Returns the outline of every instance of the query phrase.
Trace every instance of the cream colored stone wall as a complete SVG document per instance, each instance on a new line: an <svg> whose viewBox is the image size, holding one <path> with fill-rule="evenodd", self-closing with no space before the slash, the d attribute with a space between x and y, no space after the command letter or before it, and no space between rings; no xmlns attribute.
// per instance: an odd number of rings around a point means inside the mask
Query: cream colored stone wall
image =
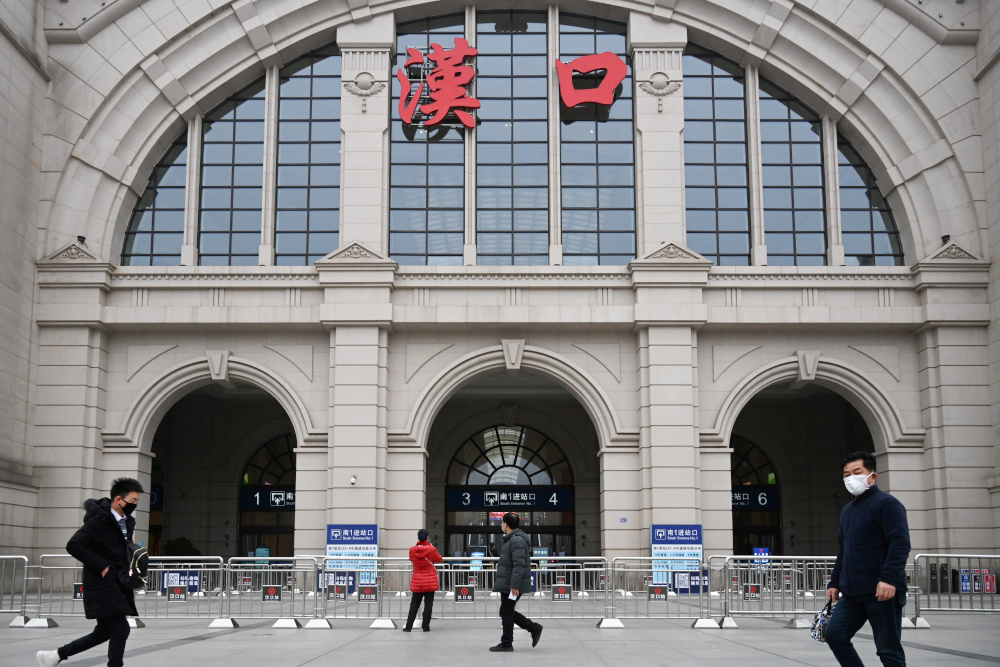
<svg viewBox="0 0 1000 667"><path fill-rule="evenodd" d="M296 544L304 553L322 551L326 522L379 522L388 555L399 555L438 499L426 483L428 439L451 393L483 371L528 369L546 375L575 395L593 427L600 483L584 513L599 520L604 555L634 555L646 550L650 523L703 523L708 553L731 550L727 438L742 406L763 388L782 382L814 382L839 392L856 406L872 432L886 484L910 508L916 546L927 549L994 550L998 547L996 325L997 275L988 263L997 238L996 8L985 2L886 3L875 0L661 3L576 2L570 10L627 19L640 77L669 66L686 39L716 50L790 90L850 138L874 170L900 224L908 267L762 267L763 239L754 238L755 268L713 267L684 248L682 202L674 190L683 174L681 97L664 101L665 124L656 100L636 92L642 251L631 267L513 267L399 268L387 258L385 145L389 95L344 99L345 185L341 248L311 268L116 268L128 216L163 149L205 111L266 71L341 36L346 76L387 63L396 20L436 14L440 5L414 1L383 8L275 0L197 3L120 0L82 19L85 0L48 5L43 20L52 82L3 34L0 43L4 111L13 119L1 132L5 276L0 304L7 310L0 347L13 361L0 369L0 416L10 420L11 493L3 493L0 542L38 551L60 548L81 517L80 502L128 472L148 484L151 434L171 403L192 388L212 382L253 384L273 396L292 422L301 447ZM13 5L10 22L30 54L43 43L22 5Z"/></svg>

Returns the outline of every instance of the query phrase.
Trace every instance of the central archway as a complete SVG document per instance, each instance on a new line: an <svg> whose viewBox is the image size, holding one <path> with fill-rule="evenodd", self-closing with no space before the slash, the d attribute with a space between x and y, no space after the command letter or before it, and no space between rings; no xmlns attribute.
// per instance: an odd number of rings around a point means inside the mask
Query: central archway
<svg viewBox="0 0 1000 667"><path fill-rule="evenodd" d="M601 553L600 526L601 516L599 439L597 430L582 402L547 374L523 370L513 379L503 371L482 372L462 384L441 407L433 421L427 440L428 459L425 479L427 523L432 536L450 556L487 555L502 533L500 525L504 512L512 511L521 515L521 526L531 537L535 556L595 556Z"/></svg>

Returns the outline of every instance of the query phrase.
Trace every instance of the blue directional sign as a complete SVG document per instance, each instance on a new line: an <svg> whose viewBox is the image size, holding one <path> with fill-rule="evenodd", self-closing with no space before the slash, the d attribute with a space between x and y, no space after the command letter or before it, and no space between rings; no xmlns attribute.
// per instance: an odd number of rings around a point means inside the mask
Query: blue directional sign
<svg viewBox="0 0 1000 667"><path fill-rule="evenodd" d="M241 500L240 507L244 510L295 510L295 486L265 486L241 486Z"/></svg>
<svg viewBox="0 0 1000 667"><path fill-rule="evenodd" d="M446 504L449 511L526 511L567 511L573 509L573 487L535 486L504 486L479 486L447 487L446 492Z"/></svg>

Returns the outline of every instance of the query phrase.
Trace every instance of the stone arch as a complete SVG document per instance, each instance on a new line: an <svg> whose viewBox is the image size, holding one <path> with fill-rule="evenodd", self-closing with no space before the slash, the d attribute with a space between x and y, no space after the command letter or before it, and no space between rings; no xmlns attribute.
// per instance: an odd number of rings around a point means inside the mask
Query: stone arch
<svg viewBox="0 0 1000 667"><path fill-rule="evenodd" d="M639 429L627 429L621 425L613 405L604 391L585 371L571 361L547 349L525 345L520 367L542 372L569 391L581 403L593 422L601 451L610 446L638 446ZM425 451L430 431L436 417L449 398L465 383L482 373L507 367L502 347L497 345L478 350L462 357L436 375L422 391L410 410L405 428L388 432L390 444L418 446Z"/></svg>
<svg viewBox="0 0 1000 667"><path fill-rule="evenodd" d="M309 0L293 6L273 0L255 3L239 2L215 9L205 6L205 16L177 16L184 28L145 46L151 53L134 64L95 108L75 110L88 121L78 136L65 138L71 144L54 199L46 240L38 252L45 257L82 234L94 242L90 245L105 261L116 260L131 209L157 159L190 117L200 114L265 71L267 66L281 63L332 40L339 25L395 11L400 16L433 10L431 0L408 0L377 7L363 2L344 4L337 13L320 0ZM910 264L934 250L942 233L983 256L975 208L966 175L937 117L905 81L877 54L832 21L796 3L746 12L742 4L725 7L717 3L687 3L678 9L666 8L655 0L639 0L631 5L634 11L668 19L686 26L694 39L737 60L759 64L761 72L833 119L845 118L845 130L884 184L896 214ZM919 11L905 6L891 10L875 0L864 0L872 11L900 11L900 19L924 30ZM591 1L593 13L621 19L628 14L613 0ZM930 34L939 43L967 43L963 36ZM86 34L98 37L102 19L94 16ZM818 42L807 35L822 33L822 53L815 52ZM975 82L969 78L967 96L975 97Z"/></svg>
<svg viewBox="0 0 1000 667"><path fill-rule="evenodd" d="M840 395L859 411L870 430L877 453L884 453L895 447L922 447L925 429L908 427L901 412L889 395L857 369L839 360L820 356L814 382ZM700 439L703 444L728 443L737 418L751 398L769 386L797 379L799 375L799 362L797 357L788 357L773 362L750 373L732 390L719 410L713 428L701 430Z"/></svg>
<svg viewBox="0 0 1000 667"><path fill-rule="evenodd" d="M167 370L141 390L127 409L117 430L104 430L103 437L105 448L133 448L146 453L150 452L156 428L166 413L179 399L193 390L214 383L207 356L187 360ZM314 427L305 405L288 384L269 369L255 362L238 357L228 357L228 381L243 382L258 387L275 399L290 418L298 446L310 443L315 445L326 442L328 436L325 430Z"/></svg>

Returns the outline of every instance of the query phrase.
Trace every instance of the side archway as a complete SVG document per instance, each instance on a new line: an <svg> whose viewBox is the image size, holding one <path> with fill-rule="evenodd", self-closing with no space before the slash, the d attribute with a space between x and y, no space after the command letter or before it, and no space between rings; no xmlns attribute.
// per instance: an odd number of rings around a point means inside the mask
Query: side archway
<svg viewBox="0 0 1000 667"><path fill-rule="evenodd" d="M133 448L146 453L151 452L153 436L160 421L169 409L181 398L195 389L215 383L208 357L190 359L167 370L140 392L126 411L118 430L104 430L103 439L106 448ZM304 404L287 383L264 366L240 357L228 357L227 381L247 383L262 389L277 401L291 420L298 445L326 443L327 431L315 427Z"/></svg>
<svg viewBox="0 0 1000 667"><path fill-rule="evenodd" d="M858 410L871 432L876 452L884 453L894 447L918 447L923 445L925 429L908 427L901 412L889 395L857 369L839 360L827 357L819 357L814 383L836 392ZM729 442L737 418L750 399L767 387L795 380L799 377L799 362L797 357L788 357L771 363L749 374L730 393L721 407L712 428L701 431L700 438L703 444L710 445Z"/></svg>

